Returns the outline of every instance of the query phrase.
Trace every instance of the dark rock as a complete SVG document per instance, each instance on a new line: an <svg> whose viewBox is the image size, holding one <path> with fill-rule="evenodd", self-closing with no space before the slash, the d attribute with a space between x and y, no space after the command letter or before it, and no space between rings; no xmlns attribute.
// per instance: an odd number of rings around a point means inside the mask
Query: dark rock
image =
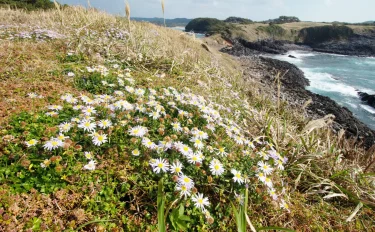
<svg viewBox="0 0 375 232"><path fill-rule="evenodd" d="M288 55L288 57L292 58L296 58L296 57L292 55Z"/></svg>
<svg viewBox="0 0 375 232"><path fill-rule="evenodd" d="M304 88L304 87L309 85L309 79L305 78L304 74L298 67L293 64L287 62L265 57L260 57L261 62L266 65L266 68L270 71L275 70L279 71L280 75L280 80L283 85L287 87L292 89L299 88Z"/></svg>
<svg viewBox="0 0 375 232"><path fill-rule="evenodd" d="M364 92L358 92L358 96L359 95L361 100L371 106L375 108L375 95L371 95Z"/></svg>
<svg viewBox="0 0 375 232"><path fill-rule="evenodd" d="M366 35L368 36L360 35L355 35L347 40L332 41L311 45L314 51L327 53L347 55L360 56L375 56L375 33L372 35Z"/></svg>

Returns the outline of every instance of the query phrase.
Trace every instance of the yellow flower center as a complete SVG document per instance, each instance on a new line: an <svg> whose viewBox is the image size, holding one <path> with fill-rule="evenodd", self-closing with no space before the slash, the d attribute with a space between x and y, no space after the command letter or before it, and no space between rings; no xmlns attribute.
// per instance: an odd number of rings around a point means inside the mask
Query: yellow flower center
<svg viewBox="0 0 375 232"><path fill-rule="evenodd" d="M214 164L214 169L217 170L221 169L220 168L220 167L217 163L215 166Z"/></svg>
<svg viewBox="0 0 375 232"><path fill-rule="evenodd" d="M58 144L58 142L56 141L52 141L52 143L50 143L54 146L57 146Z"/></svg>
<svg viewBox="0 0 375 232"><path fill-rule="evenodd" d="M159 168L163 168L164 166L164 164L163 163L159 163L158 166Z"/></svg>
<svg viewBox="0 0 375 232"><path fill-rule="evenodd" d="M241 175L242 174L238 173L235 175L237 178L241 178Z"/></svg>
<svg viewBox="0 0 375 232"><path fill-rule="evenodd" d="M177 167L175 169L176 172L180 172L181 170L181 168Z"/></svg>
<svg viewBox="0 0 375 232"><path fill-rule="evenodd" d="M198 199L198 203L201 204L203 204L203 199Z"/></svg>
<svg viewBox="0 0 375 232"><path fill-rule="evenodd" d="M182 180L186 183L190 183L190 179L186 177Z"/></svg>

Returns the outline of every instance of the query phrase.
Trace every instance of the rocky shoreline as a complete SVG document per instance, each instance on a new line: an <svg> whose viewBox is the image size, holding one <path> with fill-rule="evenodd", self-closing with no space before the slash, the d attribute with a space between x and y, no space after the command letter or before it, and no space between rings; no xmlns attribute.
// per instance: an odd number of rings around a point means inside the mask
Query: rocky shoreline
<svg viewBox="0 0 375 232"><path fill-rule="evenodd" d="M336 116L331 127L336 133L343 128L346 132L346 136L361 141L366 149L370 148L375 142L375 131L371 129L366 125L357 119L350 110L337 104L336 102L329 98L318 94L313 93L304 88L309 85L309 80L305 78L304 73L296 66L287 62L261 56L263 54L285 54L287 51L299 49L307 50L312 48L304 46L300 46L284 41L280 41L273 43L270 41L262 41L253 43L239 40L233 42L233 46L221 49L221 51L239 57L243 66L250 67L248 71L244 73L247 77L269 86L274 86L274 78L278 72L282 73L286 73L281 80L282 86L282 98L291 105L299 108L311 99L311 103L306 108L307 118L314 119L322 118L330 114ZM269 91L274 93L276 91Z"/></svg>

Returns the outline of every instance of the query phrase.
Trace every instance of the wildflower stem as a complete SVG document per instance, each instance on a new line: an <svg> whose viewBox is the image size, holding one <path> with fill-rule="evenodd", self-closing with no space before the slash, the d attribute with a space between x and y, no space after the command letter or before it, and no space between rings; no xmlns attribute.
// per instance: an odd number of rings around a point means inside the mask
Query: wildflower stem
<svg viewBox="0 0 375 232"><path fill-rule="evenodd" d="M165 216L164 212L165 204L165 198L163 190L163 179L162 177L159 181L158 186L157 202L158 216L158 231L160 232L164 232L166 231L165 222Z"/></svg>

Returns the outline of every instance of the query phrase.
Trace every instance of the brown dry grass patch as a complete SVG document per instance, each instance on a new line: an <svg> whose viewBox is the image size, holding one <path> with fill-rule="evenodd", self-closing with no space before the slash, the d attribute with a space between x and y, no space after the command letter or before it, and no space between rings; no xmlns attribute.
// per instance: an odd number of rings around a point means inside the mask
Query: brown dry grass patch
<svg viewBox="0 0 375 232"><path fill-rule="evenodd" d="M66 51L61 41L40 42L24 41L20 42L2 41L0 44L0 109L0 124L4 123L13 114L24 111L35 111L47 105L49 101L56 101L61 94L68 92L77 93L78 91L74 89L69 79L61 75L61 69L58 62L57 54L62 54ZM27 97L27 94L32 92L45 97L42 99L32 99Z"/></svg>

